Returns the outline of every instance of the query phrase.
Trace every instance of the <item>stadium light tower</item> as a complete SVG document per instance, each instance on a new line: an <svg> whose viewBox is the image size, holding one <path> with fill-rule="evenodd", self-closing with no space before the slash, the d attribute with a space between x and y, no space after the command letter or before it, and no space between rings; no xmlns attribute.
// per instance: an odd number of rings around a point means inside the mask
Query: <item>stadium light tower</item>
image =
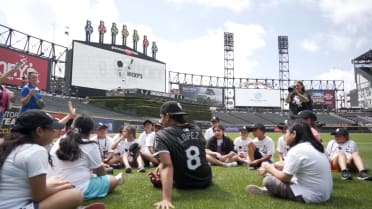
<svg viewBox="0 0 372 209"><path fill-rule="evenodd" d="M288 44L288 36L278 36L278 40L279 58L279 79L280 93L280 97L281 111L283 112L285 104L285 99L288 93L288 88L290 85L289 65Z"/></svg>
<svg viewBox="0 0 372 209"><path fill-rule="evenodd" d="M224 101L225 107L226 109L230 109L234 108L235 95L234 86L234 35L233 33L225 32L224 35Z"/></svg>

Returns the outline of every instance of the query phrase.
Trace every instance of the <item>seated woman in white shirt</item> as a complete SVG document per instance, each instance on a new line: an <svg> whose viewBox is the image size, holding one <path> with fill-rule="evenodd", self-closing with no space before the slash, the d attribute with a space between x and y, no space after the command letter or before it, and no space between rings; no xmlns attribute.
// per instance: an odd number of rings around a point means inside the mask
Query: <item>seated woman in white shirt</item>
<svg viewBox="0 0 372 209"><path fill-rule="evenodd" d="M303 122L293 124L287 131L285 135L285 139L290 148L287 154L283 170L276 169L274 165L269 163L263 162L261 166L258 170L259 174L265 175L263 181L264 187L262 188L255 185L248 185L246 189L248 193L258 195L270 195L299 202L310 203L321 203L329 200L332 192L333 183L330 166L322 145L313 135L309 126ZM291 182L291 178L296 178L296 182Z"/></svg>
<svg viewBox="0 0 372 209"><path fill-rule="evenodd" d="M83 200L82 193L69 182L60 178L51 178L47 179L47 173L48 167L51 162L48 152L43 146L51 143L53 139L54 129L62 129L64 125L59 123L44 112L40 110L29 110L20 114L11 132L0 146L0 187L1 195L0 208L8 208L63 209L75 209Z"/></svg>
<svg viewBox="0 0 372 209"><path fill-rule="evenodd" d="M116 176L106 175L106 171L101 158L99 148L96 142L89 140L89 136L94 127L94 122L89 116L83 115L76 117L72 125L72 130L68 132L64 138L60 139L59 143L56 143L51 150L51 154L54 166L50 170L49 175L54 176L59 176L68 180L73 184L84 194L84 200L88 200L96 198L100 198L104 197L115 189L116 186L123 183L121 173Z"/></svg>

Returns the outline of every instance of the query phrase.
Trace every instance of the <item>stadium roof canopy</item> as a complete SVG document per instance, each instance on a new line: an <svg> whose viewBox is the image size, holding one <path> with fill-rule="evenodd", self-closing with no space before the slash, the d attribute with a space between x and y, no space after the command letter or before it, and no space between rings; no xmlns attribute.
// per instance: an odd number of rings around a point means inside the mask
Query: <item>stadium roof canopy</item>
<svg viewBox="0 0 372 209"><path fill-rule="evenodd" d="M363 54L359 56L352 60L352 64L372 64L372 49L370 49L370 50Z"/></svg>

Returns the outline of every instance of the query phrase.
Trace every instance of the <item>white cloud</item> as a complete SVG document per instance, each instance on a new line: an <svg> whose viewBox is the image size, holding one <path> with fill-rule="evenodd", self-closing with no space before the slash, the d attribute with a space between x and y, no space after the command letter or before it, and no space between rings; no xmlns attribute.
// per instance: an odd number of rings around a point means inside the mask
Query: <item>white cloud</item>
<svg viewBox="0 0 372 209"><path fill-rule="evenodd" d="M33 36L57 43L63 45L67 44L68 38L65 34L65 26L69 26L70 39L85 39L84 28L87 19L91 19L95 31L92 36L92 39L98 40L98 36L97 31L99 20L104 20L107 28L110 29L111 23L118 19L119 14L112 0L95 0L97 1L83 0L78 1L70 0L61 1L63 0L53 1L44 0L36 1L20 0L18 1L2 1L2 5L0 9L0 13L4 16L8 26L15 29ZM109 40L110 35L106 35L105 40Z"/></svg>
<svg viewBox="0 0 372 209"><path fill-rule="evenodd" d="M168 0L168 1L180 4L185 3L190 3L199 4L204 6L219 7L226 8L235 11L235 12L239 12L250 6L251 2L251 0Z"/></svg>
<svg viewBox="0 0 372 209"><path fill-rule="evenodd" d="M320 47L319 47L318 43L314 40L304 39L306 40L302 41L301 46L306 50L312 52L317 52Z"/></svg>
<svg viewBox="0 0 372 209"><path fill-rule="evenodd" d="M319 6L323 11L325 16L331 19L334 23L342 25L343 23L350 30L348 31L356 32L359 27L364 27L369 28L371 24L367 24L372 22L372 0L323 0L319 2Z"/></svg>
<svg viewBox="0 0 372 209"><path fill-rule="evenodd" d="M345 70L337 68L332 68L325 72L320 74L319 77L320 80L342 80L344 81L344 85L345 93L350 91L351 90L356 88L355 85L354 73L353 69L347 70Z"/></svg>
<svg viewBox="0 0 372 209"><path fill-rule="evenodd" d="M226 31L234 33L234 69L235 77L245 77L252 72L257 63L251 56L255 50L262 47L266 44L262 36L266 34L264 30L260 25L243 25L231 22L226 22L224 25L224 29L216 29L200 37L191 40L187 40L177 43L158 39L159 51L157 57L167 63L167 69L170 71L182 72L201 75L224 76L224 44L223 46L224 31Z"/></svg>
<svg viewBox="0 0 372 209"><path fill-rule="evenodd" d="M329 49L334 52L345 52L349 50L351 50L355 48L364 47L360 44L364 44L366 43L364 39L365 38L358 38L360 39L350 36L352 35L347 35L341 32L335 31L330 31L332 32L324 33L326 32L317 33L313 34L307 38L306 38L301 42L301 46L306 50L312 52L317 52L321 50L319 49L324 49L324 51L328 51L328 49Z"/></svg>

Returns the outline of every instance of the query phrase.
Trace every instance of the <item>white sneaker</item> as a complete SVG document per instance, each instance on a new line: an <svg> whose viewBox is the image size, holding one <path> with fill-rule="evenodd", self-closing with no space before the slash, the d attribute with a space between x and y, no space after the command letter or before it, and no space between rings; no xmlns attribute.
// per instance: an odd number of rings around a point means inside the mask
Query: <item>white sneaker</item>
<svg viewBox="0 0 372 209"><path fill-rule="evenodd" d="M266 187L259 187L255 185L248 185L246 188L246 192L254 195L268 195L270 194Z"/></svg>
<svg viewBox="0 0 372 209"><path fill-rule="evenodd" d="M116 179L118 183L118 185L120 185L124 184L124 179L121 172L115 176Z"/></svg>
<svg viewBox="0 0 372 209"><path fill-rule="evenodd" d="M224 164L225 167L236 167L238 165L236 161L233 162L227 163Z"/></svg>

